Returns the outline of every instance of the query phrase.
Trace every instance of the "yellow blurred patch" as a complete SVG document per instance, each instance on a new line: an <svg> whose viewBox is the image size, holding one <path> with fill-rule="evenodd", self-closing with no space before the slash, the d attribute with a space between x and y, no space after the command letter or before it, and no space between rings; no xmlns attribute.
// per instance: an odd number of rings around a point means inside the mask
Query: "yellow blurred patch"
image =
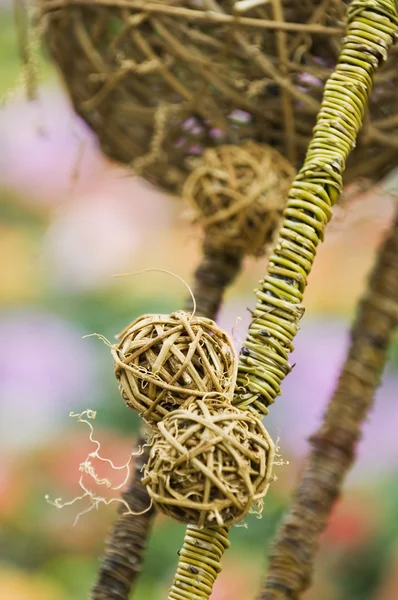
<svg viewBox="0 0 398 600"><path fill-rule="evenodd" d="M66 596L62 590L56 584L44 577L29 574L19 570L5 569L0 569L0 598L16 600L66 600Z"/></svg>
<svg viewBox="0 0 398 600"><path fill-rule="evenodd" d="M20 228L0 225L0 270L1 274L0 299L0 305L31 300L37 298L41 284L38 271L37 254L37 248L33 242L31 234Z"/></svg>

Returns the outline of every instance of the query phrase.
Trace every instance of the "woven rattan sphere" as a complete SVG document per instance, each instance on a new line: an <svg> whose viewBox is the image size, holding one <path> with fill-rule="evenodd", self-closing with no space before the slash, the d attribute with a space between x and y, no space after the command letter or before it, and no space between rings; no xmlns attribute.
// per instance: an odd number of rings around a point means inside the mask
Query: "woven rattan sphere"
<svg viewBox="0 0 398 600"><path fill-rule="evenodd" d="M145 469L144 483L150 496L162 512L183 523L194 524L200 527L228 525L244 518L254 503L258 503L265 495L272 477L272 469L275 447L260 419L248 411L243 411L225 403L197 399L170 414L167 418L158 424L158 430L154 437L149 461Z"/></svg>
<svg viewBox="0 0 398 600"><path fill-rule="evenodd" d="M201 224L205 232L207 246L215 250L224 249L239 250L246 254L261 255L274 236L281 219L289 188L294 175L294 170L290 162L269 146L263 146L250 141L239 146L229 145L206 150L184 185L183 196L193 209L196 218Z"/></svg>
<svg viewBox="0 0 398 600"><path fill-rule="evenodd" d="M188 313L181 311L168 315L146 315L138 318L119 335L119 343L112 348L116 375L123 398L128 406L138 411L146 421L152 423L158 421L186 402L197 398L223 396L227 401L232 395L236 379L237 367L237 357L231 339L210 319L192 316Z"/></svg>
<svg viewBox="0 0 398 600"><path fill-rule="evenodd" d="M110 157L133 166L137 172L166 189L179 193L190 168L191 158L203 152L205 148L222 144L238 144L247 138L275 147L297 167L301 165L316 119L325 82L336 62L341 45L348 0L283 0L253 3L233 0L153 0L130 0L119 4L113 0L90 1L40 0L41 10L47 21L46 34L47 45L64 78L76 110L98 135L103 149ZM366 119L346 172L346 183L359 175L377 180L398 164L398 46L391 50L389 60L377 73Z"/></svg>

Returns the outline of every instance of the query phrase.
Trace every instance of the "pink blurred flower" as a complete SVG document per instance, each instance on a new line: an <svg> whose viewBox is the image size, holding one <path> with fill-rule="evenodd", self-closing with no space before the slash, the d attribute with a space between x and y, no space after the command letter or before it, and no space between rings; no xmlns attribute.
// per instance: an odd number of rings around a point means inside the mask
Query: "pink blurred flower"
<svg viewBox="0 0 398 600"><path fill-rule="evenodd" d="M336 503L328 522L328 526L322 537L322 542L327 549L330 545L343 546L347 550L357 547L369 540L375 532L380 529L380 515L381 517L380 505L369 498L369 495L350 494Z"/></svg>
<svg viewBox="0 0 398 600"><path fill-rule="evenodd" d="M172 215L172 209L170 200L139 178L125 177L119 168L111 173L105 173L97 178L95 187L76 197L65 205L62 211L58 212L47 234L43 247L44 260L52 271L51 280L58 286L76 289L85 289L111 283L111 279L114 274L132 270L131 267L140 251L145 252L148 239L158 240L158 232L168 228Z"/></svg>
<svg viewBox="0 0 398 600"><path fill-rule="evenodd" d="M84 123L74 113L66 96L60 89L49 87L40 87L37 101L27 102L23 96L7 104L0 112L0 129L2 133L2 154L0 180L2 184L24 195L27 199L46 203L57 202L70 192L72 185L76 191L80 185L99 174L106 166L107 162L100 153L95 138Z"/></svg>
<svg viewBox="0 0 398 600"><path fill-rule="evenodd" d="M243 598L247 600L254 598L258 581L259 572L255 565L251 565L249 570L247 563L229 559L226 556L223 562L223 568L215 583L211 596L211 600L229 600L232 598Z"/></svg>

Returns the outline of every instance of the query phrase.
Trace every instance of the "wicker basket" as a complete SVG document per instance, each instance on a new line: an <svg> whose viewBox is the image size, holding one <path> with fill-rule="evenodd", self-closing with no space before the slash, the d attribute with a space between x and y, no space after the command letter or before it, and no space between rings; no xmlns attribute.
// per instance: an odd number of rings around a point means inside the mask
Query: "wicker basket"
<svg viewBox="0 0 398 600"><path fill-rule="evenodd" d="M142 0L41 0L41 14L47 19L46 38L51 54L61 71L77 111L97 134L104 152L112 158L132 166L135 171L166 190L179 192L191 166L191 159L210 147L222 144L239 144L247 138L277 148L296 168L302 163L319 108L324 84L336 62L344 29L347 0L161 0L150 2ZM368 115L346 173L346 182L362 176L377 181L398 163L398 49L394 48L389 60L377 74Z"/></svg>

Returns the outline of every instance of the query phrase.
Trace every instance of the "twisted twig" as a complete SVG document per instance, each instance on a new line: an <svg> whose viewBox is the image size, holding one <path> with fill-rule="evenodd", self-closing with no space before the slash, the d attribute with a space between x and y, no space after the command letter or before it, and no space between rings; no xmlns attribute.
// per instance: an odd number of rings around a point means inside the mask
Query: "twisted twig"
<svg viewBox="0 0 398 600"><path fill-rule="evenodd" d="M236 392L234 402L240 407L266 414L269 406L280 393L280 384L290 370L288 359L303 311L301 302L319 241L323 239L324 229L331 216L331 208L342 191L342 176L349 153L355 145L372 85L373 77L382 59L386 58L388 49L392 44L398 20L394 0L353 0L348 11L348 29L336 68L326 84L321 107L304 165L292 184L280 234L270 260L267 274L256 293L257 304L240 359ZM209 599L210 593L202 585L211 545L205 557L193 548L187 562L185 548L194 534L207 536L216 543L218 535L228 536L226 528L219 528L199 530L191 527L184 541L183 552L169 596L172 600ZM186 576L190 565L192 576ZM181 576L182 567L185 575Z"/></svg>

